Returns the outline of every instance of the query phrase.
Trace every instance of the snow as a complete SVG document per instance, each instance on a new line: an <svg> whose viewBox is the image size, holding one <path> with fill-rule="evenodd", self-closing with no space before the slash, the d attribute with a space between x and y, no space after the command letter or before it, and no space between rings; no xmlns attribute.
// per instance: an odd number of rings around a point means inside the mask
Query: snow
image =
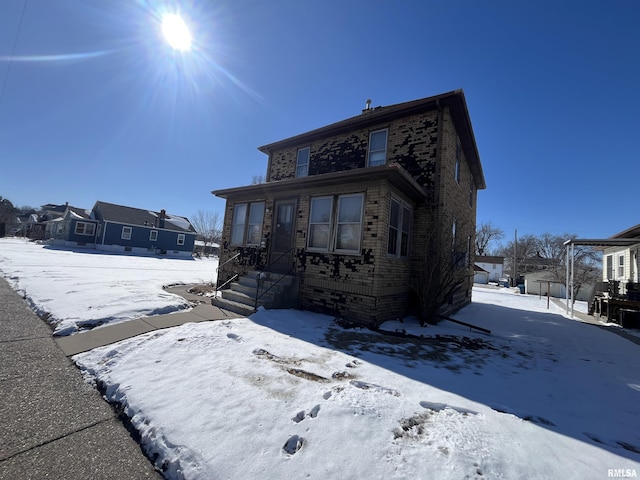
<svg viewBox="0 0 640 480"><path fill-rule="evenodd" d="M217 259L183 259L114 254L91 249L69 249L38 244L19 239L0 239L0 269L15 291L20 292L41 317L46 317L53 326L56 335L66 335L98 325L118 322L151 315L169 313L190 308L189 303L182 297L164 291L161 287L173 284L211 283L216 281Z"/></svg>
<svg viewBox="0 0 640 480"><path fill-rule="evenodd" d="M489 336L447 321L422 329L414 318L383 324L387 331L402 331L413 336L393 336L362 329L343 329L329 316L294 310L261 310L249 318L190 324L145 334L72 357L89 382L96 384L110 401L120 403L139 432L144 449L169 479L322 478L418 478L422 479L511 478L608 478L610 470L630 476L640 474L640 434L639 430L640 370L637 345L602 328L564 317L564 309L537 296L517 294L506 288L473 288L473 302L454 317L492 330ZM0 240L0 272L38 308L51 308L52 297L70 305L55 309L56 315L82 318L95 289L118 305L120 319L157 308L162 302L146 291L123 294L137 284L154 284L157 297L160 285L182 282L187 274L164 259L144 264L145 258L55 250L16 241ZM94 275L109 276L111 268L117 273L96 287ZM195 261L176 260L181 265L197 265Z"/></svg>

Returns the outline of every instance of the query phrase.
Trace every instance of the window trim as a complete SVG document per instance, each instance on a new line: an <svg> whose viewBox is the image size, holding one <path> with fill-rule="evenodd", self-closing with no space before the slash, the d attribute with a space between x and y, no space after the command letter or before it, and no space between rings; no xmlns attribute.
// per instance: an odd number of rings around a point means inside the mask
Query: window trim
<svg viewBox="0 0 640 480"><path fill-rule="evenodd" d="M296 161L296 178L305 177L309 175L310 157L310 147L304 147L297 150ZM300 163L300 153L306 151L306 163ZM299 171L301 167L305 168L304 174L300 174Z"/></svg>
<svg viewBox="0 0 640 480"><path fill-rule="evenodd" d="M360 255L362 248L362 243L364 220L365 192L349 193L345 194L314 196L310 197L309 216L306 246L308 251L315 252L324 252L345 255ZM359 227L358 244L356 249L351 249L337 248L339 225L353 225L357 222L340 222L339 217L340 200L348 197L360 197L360 203L359 222L356 223ZM327 247L316 247L310 246L312 225L327 225L327 222L311 222L313 204L316 199L331 199L328 225L329 229Z"/></svg>
<svg viewBox="0 0 640 480"><path fill-rule="evenodd" d="M390 198L389 209L389 213L387 233L387 256L393 258L399 258L403 259L409 257L411 233L411 229L413 221L413 208L406 202L392 195ZM397 227L391 225L391 211L394 202L398 204L399 211L398 218L399 222ZM392 227L396 231L395 252L390 252L390 245L389 241ZM407 235L406 252L405 256L402 254L403 248L403 233ZM404 212L408 211L408 227L405 231Z"/></svg>
<svg viewBox="0 0 640 480"><path fill-rule="evenodd" d="M131 240L132 234L132 227L130 226L124 226L122 227L121 238L123 240Z"/></svg>
<svg viewBox="0 0 640 480"><path fill-rule="evenodd" d="M235 246L259 246L262 238L262 234L264 230L264 216L266 212L266 200L259 200L261 201L245 202L234 203L233 208L231 222L230 241L230 245ZM251 207L258 204L262 204L262 218L260 223L250 223L251 211ZM248 243L248 234L252 225L260 225L260 238L258 243ZM243 205L245 206L245 210L242 222L234 223L237 208ZM240 243L238 243L233 239L234 227L240 226L242 224L242 237Z"/></svg>
<svg viewBox="0 0 640 480"><path fill-rule="evenodd" d="M623 253L618 256L618 278L623 278L625 273L625 254Z"/></svg>
<svg viewBox="0 0 640 480"><path fill-rule="evenodd" d="M149 241L157 241L158 235L158 230L150 230L149 237Z"/></svg>
<svg viewBox="0 0 640 480"><path fill-rule="evenodd" d="M181 233L177 235L177 245L179 245L181 246L185 244L185 234Z"/></svg>
<svg viewBox="0 0 640 480"><path fill-rule="evenodd" d="M369 132L369 139L367 155L367 167L372 167L384 165L387 163L387 155L388 133L388 128L387 128L377 130ZM371 149L372 141L372 137L377 134L382 132L386 133L385 134L384 149L374 150ZM382 162L371 164L371 154L379 152L384 152L384 158Z"/></svg>
<svg viewBox="0 0 640 480"><path fill-rule="evenodd" d="M75 235L90 236L92 237L95 236L95 223L91 222L77 221L75 224L74 233ZM89 227L87 226L92 226L94 230L90 233L86 233L86 227ZM83 226L82 231L78 231L78 227L81 225Z"/></svg>

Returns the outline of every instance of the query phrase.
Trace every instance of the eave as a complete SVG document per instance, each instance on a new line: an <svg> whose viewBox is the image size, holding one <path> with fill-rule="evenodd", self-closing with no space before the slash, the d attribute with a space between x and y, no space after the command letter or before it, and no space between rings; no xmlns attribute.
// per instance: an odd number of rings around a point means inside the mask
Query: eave
<svg viewBox="0 0 640 480"><path fill-rule="evenodd" d="M278 181L211 191L213 195L226 199L233 198L251 198L288 193L301 193L318 188L362 182L385 180L400 190L416 202L424 201L427 197L425 190L401 167L396 164L356 169Z"/></svg>

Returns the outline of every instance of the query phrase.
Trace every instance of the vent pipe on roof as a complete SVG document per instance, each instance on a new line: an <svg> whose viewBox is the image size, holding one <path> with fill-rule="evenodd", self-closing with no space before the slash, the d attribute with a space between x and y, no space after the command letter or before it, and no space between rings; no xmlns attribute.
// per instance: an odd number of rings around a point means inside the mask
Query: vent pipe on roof
<svg viewBox="0 0 640 480"><path fill-rule="evenodd" d="M371 111L371 105L372 101L371 99L367 99L365 109L362 110L362 113L365 113Z"/></svg>

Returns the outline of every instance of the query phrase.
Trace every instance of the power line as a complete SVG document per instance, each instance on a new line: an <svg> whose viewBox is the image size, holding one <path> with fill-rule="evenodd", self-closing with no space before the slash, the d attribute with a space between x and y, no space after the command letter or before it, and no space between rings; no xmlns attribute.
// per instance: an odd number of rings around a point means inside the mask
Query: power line
<svg viewBox="0 0 640 480"><path fill-rule="evenodd" d="M2 88L0 91L0 107L2 103L12 65L21 29L28 0L24 0L23 8L21 14L19 22L18 28L10 56L9 63L5 76Z"/></svg>

